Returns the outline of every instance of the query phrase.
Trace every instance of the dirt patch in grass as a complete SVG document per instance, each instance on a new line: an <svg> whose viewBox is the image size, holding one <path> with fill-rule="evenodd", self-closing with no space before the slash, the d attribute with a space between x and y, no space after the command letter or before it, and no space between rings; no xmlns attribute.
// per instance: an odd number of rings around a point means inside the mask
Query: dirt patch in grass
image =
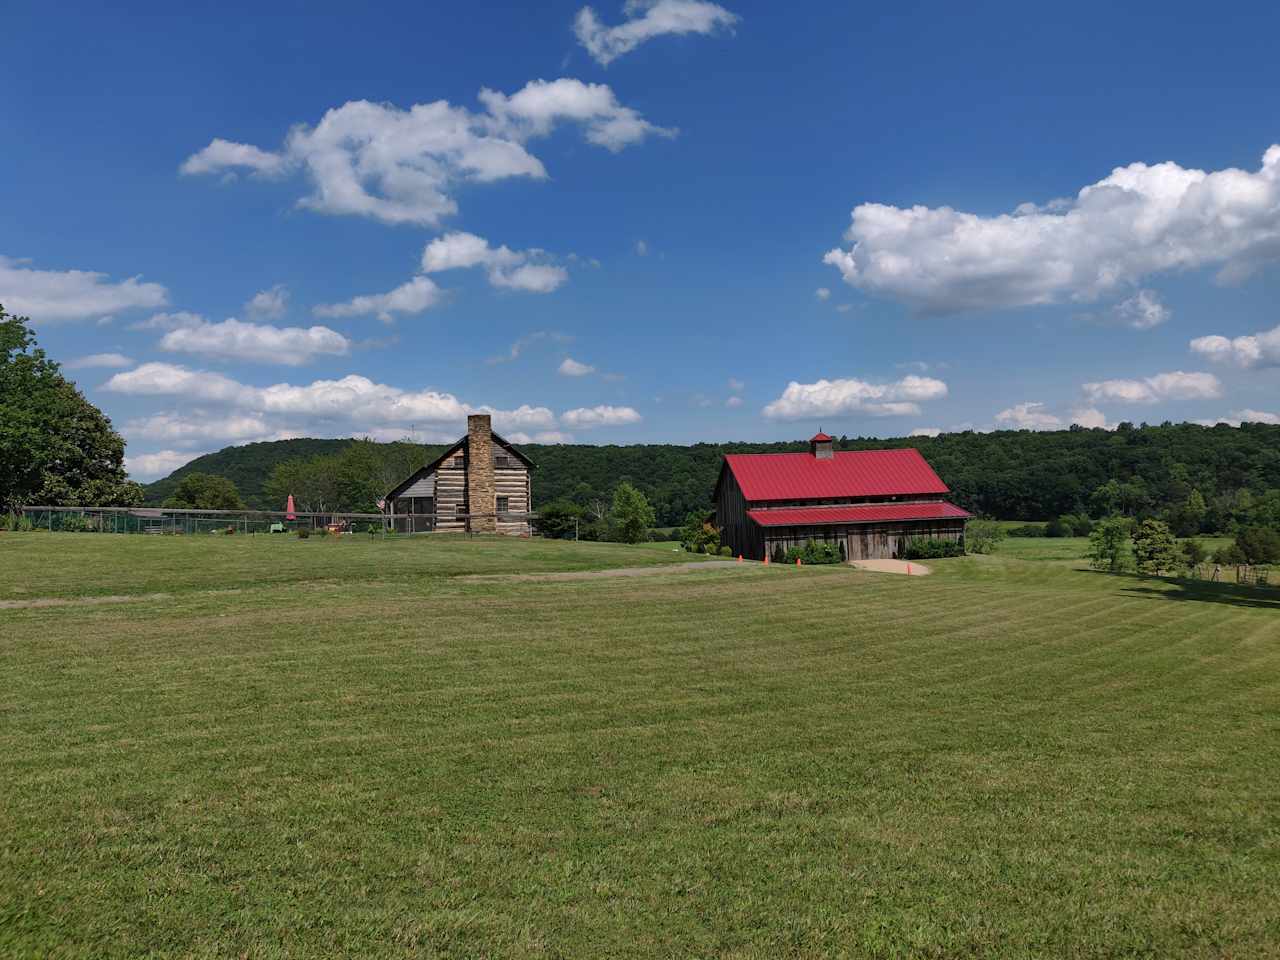
<svg viewBox="0 0 1280 960"><path fill-rule="evenodd" d="M171 595L163 593L154 593L140 596L121 595L69 598L36 598L24 600L8 600L0 601L0 609L24 609L133 603L151 600L169 599Z"/></svg>
<svg viewBox="0 0 1280 960"><path fill-rule="evenodd" d="M745 569L745 564L740 567L735 561L704 561L668 564L660 566L615 568L611 569L553 572L549 573L485 575L466 575L455 579L470 582L525 582L590 580L612 578L628 578L663 575L674 572L685 572L697 570L728 569Z"/></svg>

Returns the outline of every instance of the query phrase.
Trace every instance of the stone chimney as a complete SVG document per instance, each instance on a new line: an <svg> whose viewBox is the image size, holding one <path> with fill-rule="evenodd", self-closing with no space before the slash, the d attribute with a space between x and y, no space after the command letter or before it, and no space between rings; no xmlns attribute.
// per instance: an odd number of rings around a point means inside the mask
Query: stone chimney
<svg viewBox="0 0 1280 960"><path fill-rule="evenodd" d="M469 523L469 531L477 533L496 533L496 488L491 423L491 417L487 414L468 415L467 456L467 483Z"/></svg>

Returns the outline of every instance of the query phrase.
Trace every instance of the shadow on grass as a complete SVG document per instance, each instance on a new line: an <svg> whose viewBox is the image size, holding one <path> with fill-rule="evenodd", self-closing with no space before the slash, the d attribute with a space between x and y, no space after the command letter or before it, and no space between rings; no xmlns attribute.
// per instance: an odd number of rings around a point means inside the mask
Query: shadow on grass
<svg viewBox="0 0 1280 960"><path fill-rule="evenodd" d="M1102 576L1117 576L1147 586L1126 586L1121 592L1127 595L1152 599L1217 603L1280 612L1280 589L1176 578L1153 578L1130 573L1120 574L1098 573Z"/></svg>

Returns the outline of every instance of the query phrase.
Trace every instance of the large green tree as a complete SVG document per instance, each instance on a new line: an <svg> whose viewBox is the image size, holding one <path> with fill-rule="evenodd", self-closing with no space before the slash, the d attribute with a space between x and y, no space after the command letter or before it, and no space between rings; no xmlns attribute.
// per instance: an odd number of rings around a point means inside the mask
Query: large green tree
<svg viewBox="0 0 1280 960"><path fill-rule="evenodd" d="M1086 557L1094 569L1115 573L1122 572L1130 568L1132 563L1132 554L1130 543L1131 522L1124 518L1115 517L1102 520L1094 528L1089 537L1089 549Z"/></svg>
<svg viewBox="0 0 1280 960"><path fill-rule="evenodd" d="M28 504L83 506L134 505L142 502L141 486L128 480L123 463L125 444L107 417L82 395L37 344L28 318L12 316L0 304L0 508L11 510Z"/></svg>
<svg viewBox="0 0 1280 960"><path fill-rule="evenodd" d="M625 543L639 543L647 540L649 528L654 525L655 515L649 502L642 492L628 482L623 481L614 491L611 514L612 523L618 540Z"/></svg>
<svg viewBox="0 0 1280 960"><path fill-rule="evenodd" d="M241 510L246 507L234 483L225 477L197 472L185 474L180 481L173 494L163 502L165 507L210 510Z"/></svg>

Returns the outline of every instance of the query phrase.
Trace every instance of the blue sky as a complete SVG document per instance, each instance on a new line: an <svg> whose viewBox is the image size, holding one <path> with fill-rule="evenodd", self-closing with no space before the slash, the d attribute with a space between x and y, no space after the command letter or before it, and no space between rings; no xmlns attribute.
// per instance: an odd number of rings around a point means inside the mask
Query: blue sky
<svg viewBox="0 0 1280 960"><path fill-rule="evenodd" d="M31 316L41 341L126 435L131 472L145 480L226 444L284 436L456 437L469 410L493 410L498 429L519 439L611 442L802 439L818 428L853 435L1175 420L1280 420L1280 96L1274 71L1275 5L1079 4L1045 13L1020 4L802 5L662 0L652 3L474 5L220 4L200 12L134 3L126 14L92 5L7 4L0 83L0 303Z"/></svg>

